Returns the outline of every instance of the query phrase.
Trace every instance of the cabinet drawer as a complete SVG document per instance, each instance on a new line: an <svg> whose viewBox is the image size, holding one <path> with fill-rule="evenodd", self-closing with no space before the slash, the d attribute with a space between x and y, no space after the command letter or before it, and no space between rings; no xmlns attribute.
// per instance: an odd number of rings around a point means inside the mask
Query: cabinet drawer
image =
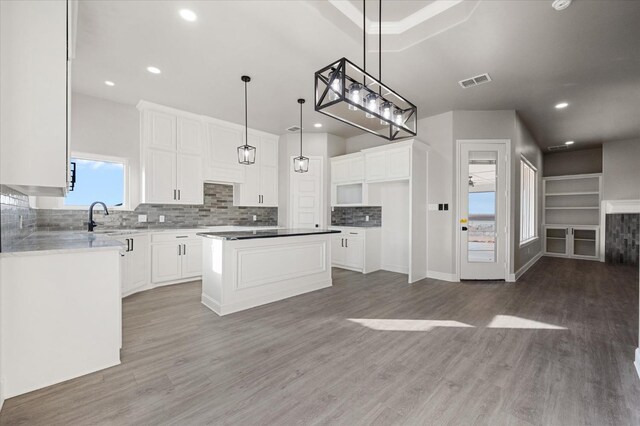
<svg viewBox="0 0 640 426"><path fill-rule="evenodd" d="M151 243L168 242L181 242L179 241L185 242L188 240L193 240L198 239L196 232L187 232L183 233L160 233L151 235Z"/></svg>

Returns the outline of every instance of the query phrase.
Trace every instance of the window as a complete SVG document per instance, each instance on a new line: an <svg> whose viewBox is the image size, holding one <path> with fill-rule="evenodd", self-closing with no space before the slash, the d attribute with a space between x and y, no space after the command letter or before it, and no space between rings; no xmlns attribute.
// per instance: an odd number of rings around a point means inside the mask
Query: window
<svg viewBox="0 0 640 426"><path fill-rule="evenodd" d="M88 154L73 154L70 162L75 163L75 184L73 190L68 193L64 200L64 207L86 207L95 201L102 201L109 207L125 207L125 180L126 160L112 157L107 157Z"/></svg>
<svg viewBox="0 0 640 426"><path fill-rule="evenodd" d="M536 210L537 176L537 170L523 157L521 157L521 189L520 193L521 197L520 216L520 244L528 242L537 238Z"/></svg>

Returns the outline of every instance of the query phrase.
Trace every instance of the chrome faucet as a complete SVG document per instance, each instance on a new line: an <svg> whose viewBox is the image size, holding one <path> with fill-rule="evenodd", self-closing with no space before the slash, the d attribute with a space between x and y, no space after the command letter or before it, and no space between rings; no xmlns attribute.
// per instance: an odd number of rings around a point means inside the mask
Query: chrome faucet
<svg viewBox="0 0 640 426"><path fill-rule="evenodd" d="M100 204L103 208L105 213L105 215L109 215L109 213L107 207L104 202L96 201L91 204L89 208L89 213L88 230L89 232L93 232L94 228L98 225L94 222L93 217L93 209L96 204Z"/></svg>

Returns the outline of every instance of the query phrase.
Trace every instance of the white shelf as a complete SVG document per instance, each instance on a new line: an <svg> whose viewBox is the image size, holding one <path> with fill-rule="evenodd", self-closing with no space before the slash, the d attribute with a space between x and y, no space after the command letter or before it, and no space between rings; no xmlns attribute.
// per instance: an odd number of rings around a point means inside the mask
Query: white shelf
<svg viewBox="0 0 640 426"><path fill-rule="evenodd" d="M600 208L595 206L591 207L584 207L586 206L578 207L548 207L548 206L544 208L547 210L596 210Z"/></svg>
<svg viewBox="0 0 640 426"><path fill-rule="evenodd" d="M546 196L565 196L586 195L599 195L599 192L595 191L588 191L586 192L574 192L554 193L548 193L544 195Z"/></svg>
<svg viewBox="0 0 640 426"><path fill-rule="evenodd" d="M547 239L558 240L566 240L566 238L562 237L546 237Z"/></svg>

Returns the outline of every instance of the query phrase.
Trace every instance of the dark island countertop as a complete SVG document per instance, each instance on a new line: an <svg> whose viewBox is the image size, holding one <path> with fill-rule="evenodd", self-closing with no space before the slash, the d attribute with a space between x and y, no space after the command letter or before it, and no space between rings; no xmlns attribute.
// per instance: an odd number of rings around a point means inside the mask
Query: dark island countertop
<svg viewBox="0 0 640 426"><path fill-rule="evenodd" d="M196 235L207 238L210 238L226 240L241 240L265 238L288 237L339 233L341 231L328 229L269 229L267 230L241 231L219 232L205 232L197 233Z"/></svg>

